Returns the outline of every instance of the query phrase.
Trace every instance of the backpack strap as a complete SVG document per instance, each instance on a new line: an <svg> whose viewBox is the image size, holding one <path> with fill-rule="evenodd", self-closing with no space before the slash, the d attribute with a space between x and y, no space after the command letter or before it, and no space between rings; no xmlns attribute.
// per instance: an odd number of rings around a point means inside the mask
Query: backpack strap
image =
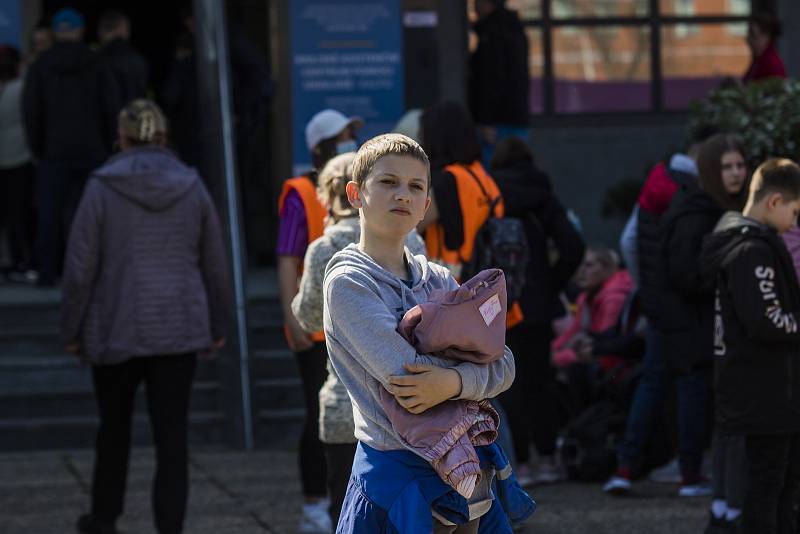
<svg viewBox="0 0 800 534"><path fill-rule="evenodd" d="M483 194L486 199L489 206L489 216L495 217L494 213L496 207L502 199L502 194L498 194L496 198L492 199L485 188L480 179L466 164L459 165L470 174L473 178L481 190Z"/></svg>

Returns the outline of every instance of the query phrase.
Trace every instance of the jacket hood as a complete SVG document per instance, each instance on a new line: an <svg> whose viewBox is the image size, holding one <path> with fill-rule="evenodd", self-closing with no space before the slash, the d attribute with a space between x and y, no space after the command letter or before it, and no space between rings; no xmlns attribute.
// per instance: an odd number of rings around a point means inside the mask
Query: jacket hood
<svg viewBox="0 0 800 534"><path fill-rule="evenodd" d="M94 172L93 175L119 194L151 211L162 211L171 207L201 182L196 170L183 164L171 151L160 147L142 147L125 151L115 156Z"/></svg>
<svg viewBox="0 0 800 534"><path fill-rule="evenodd" d="M352 243L333 256L326 268L326 274L338 266L346 266L362 272L376 280L397 289L402 295L409 289L399 277L385 269L377 263L367 254L359 250L357 244ZM406 247L406 257L412 277L412 284L410 290L414 292L420 291L431 278L431 268L424 255L412 256L410 252Z"/></svg>
<svg viewBox="0 0 800 534"><path fill-rule="evenodd" d="M649 173L638 199L638 204L646 211L660 216L668 209L672 197L678 189L691 187L697 182L696 178L697 174L696 165L690 157L677 153L671 158L669 166L662 162L655 165Z"/></svg>
<svg viewBox="0 0 800 534"><path fill-rule="evenodd" d="M711 273L717 272L730 252L746 240L759 237L769 240L776 239L777 233L766 225L743 215L739 212L729 211L724 214L711 234L705 238L701 258L701 263L704 267L704 272Z"/></svg>
<svg viewBox="0 0 800 534"><path fill-rule="evenodd" d="M507 216L520 216L529 210L538 211L546 206L552 194L552 187L548 175L539 169L532 162L519 162L507 167L492 169L490 174L502 192Z"/></svg>
<svg viewBox="0 0 800 534"><path fill-rule="evenodd" d="M677 191L664 218L664 228L684 216L692 214L718 212L722 216L723 210L709 194L701 189L697 186L681 189Z"/></svg>
<svg viewBox="0 0 800 534"><path fill-rule="evenodd" d="M56 41L53 46L44 53L42 57L44 65L58 72L66 73L75 72L82 70L91 64L97 61L97 56L84 42L76 42Z"/></svg>
<svg viewBox="0 0 800 534"><path fill-rule="evenodd" d="M329 238L333 246L338 250L342 250L352 243L357 243L360 238L360 222L358 217L351 217L342 219L335 224L331 226L326 227L323 234Z"/></svg>

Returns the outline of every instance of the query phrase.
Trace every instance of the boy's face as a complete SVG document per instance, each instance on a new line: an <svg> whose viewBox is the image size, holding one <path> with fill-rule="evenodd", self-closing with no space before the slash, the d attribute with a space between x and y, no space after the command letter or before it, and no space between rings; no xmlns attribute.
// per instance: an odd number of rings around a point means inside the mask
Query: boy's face
<svg viewBox="0 0 800 534"><path fill-rule="evenodd" d="M404 237L421 222L429 206L427 167L414 157L401 155L386 155L377 161L360 188L355 182L350 182L347 187L348 198L353 206L360 209L365 228L375 235L387 237Z"/></svg>
<svg viewBox="0 0 800 534"><path fill-rule="evenodd" d="M765 222L777 230L780 235L788 230L797 223L798 213L800 213L800 199L795 199L786 201L780 193L773 193L767 200L767 209L765 215Z"/></svg>

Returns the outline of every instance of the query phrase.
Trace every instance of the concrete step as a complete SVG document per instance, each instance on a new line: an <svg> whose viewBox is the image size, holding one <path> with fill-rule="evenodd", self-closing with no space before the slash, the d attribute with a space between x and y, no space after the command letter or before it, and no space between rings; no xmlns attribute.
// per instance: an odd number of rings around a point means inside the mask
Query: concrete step
<svg viewBox="0 0 800 534"><path fill-rule="evenodd" d="M273 407L279 407L282 409L295 409L304 407L304 399L301 381L299 377L286 378L260 379L254 381L253 401L257 409Z"/></svg>
<svg viewBox="0 0 800 534"><path fill-rule="evenodd" d="M305 418L305 410L301 408L276 408L274 409L262 409L257 411L255 430L255 439L257 446L268 449L279 449L283 450L297 448Z"/></svg>
<svg viewBox="0 0 800 534"><path fill-rule="evenodd" d="M84 416L93 416L97 414L97 407L92 388L82 388L78 385L71 389L64 388L52 391L26 391L21 389L14 391L0 390L0 421L20 419L53 418ZM214 382L195 381L192 391L190 409L191 413L203 413L212 412L219 407L220 385ZM137 414L148 414L148 409L145 388L141 385L136 396L134 409Z"/></svg>
<svg viewBox="0 0 800 534"><path fill-rule="evenodd" d="M251 372L254 379L266 378L295 377L300 375L297 366L294 354L286 348L278 349L259 349L253 351L251 361Z"/></svg>
<svg viewBox="0 0 800 534"><path fill-rule="evenodd" d="M64 417L38 417L15 419L0 419L0 451L61 449L72 448L88 448L94 445L97 426L97 416L83 415ZM224 425L226 418L222 412L216 411L190 413L189 441L193 444L218 444L224 440ZM133 423L132 442L134 446L146 446L153 444L148 415L144 414L135 414Z"/></svg>
<svg viewBox="0 0 800 534"><path fill-rule="evenodd" d="M41 391L54 392L63 390L86 389L91 389L91 371L89 366L81 363L78 359L69 355L0 355L0 392L29 391L34 392ZM195 380L215 381L217 377L217 361L199 361L196 370Z"/></svg>

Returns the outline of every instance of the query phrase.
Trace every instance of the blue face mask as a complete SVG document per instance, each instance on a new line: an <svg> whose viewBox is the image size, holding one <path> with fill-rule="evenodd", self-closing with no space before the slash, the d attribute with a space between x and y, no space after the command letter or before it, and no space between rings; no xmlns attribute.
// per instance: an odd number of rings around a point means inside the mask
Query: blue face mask
<svg viewBox="0 0 800 534"><path fill-rule="evenodd" d="M358 149L358 145L355 140L349 140L337 143L336 147L336 151L337 155L349 152L356 152Z"/></svg>

